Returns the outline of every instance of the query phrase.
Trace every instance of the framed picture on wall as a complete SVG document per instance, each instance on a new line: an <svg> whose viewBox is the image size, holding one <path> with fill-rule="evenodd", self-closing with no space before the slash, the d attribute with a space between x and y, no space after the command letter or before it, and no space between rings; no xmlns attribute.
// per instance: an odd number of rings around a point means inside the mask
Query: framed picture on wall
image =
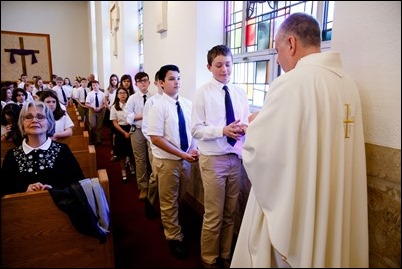
<svg viewBox="0 0 402 269"><path fill-rule="evenodd" d="M47 82L51 79L52 71L50 36L49 34L31 33L5 31L1 31L1 81L16 81L22 74L26 74L29 80L36 75L41 76L43 80Z"/></svg>

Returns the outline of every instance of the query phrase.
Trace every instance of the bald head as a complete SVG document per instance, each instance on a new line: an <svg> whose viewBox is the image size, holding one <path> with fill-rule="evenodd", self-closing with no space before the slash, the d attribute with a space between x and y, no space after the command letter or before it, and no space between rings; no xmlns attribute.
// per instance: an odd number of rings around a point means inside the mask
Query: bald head
<svg viewBox="0 0 402 269"><path fill-rule="evenodd" d="M282 36L291 35L295 36L299 39L303 46L308 47L312 46L313 47L321 47L321 33L320 26L316 19L310 15L303 13L294 13L287 18L281 25L278 32L278 36Z"/></svg>
<svg viewBox="0 0 402 269"><path fill-rule="evenodd" d="M298 61L302 58L310 54L320 52L321 40L320 28L318 22L310 15L303 13L296 13L289 16L281 25L275 39L275 49L277 52L277 61L284 71L287 72L295 67Z"/></svg>

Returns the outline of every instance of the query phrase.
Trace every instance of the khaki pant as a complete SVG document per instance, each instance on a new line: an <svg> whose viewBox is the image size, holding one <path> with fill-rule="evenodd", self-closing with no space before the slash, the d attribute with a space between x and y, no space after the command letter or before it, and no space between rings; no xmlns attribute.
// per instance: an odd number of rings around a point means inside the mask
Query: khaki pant
<svg viewBox="0 0 402 269"><path fill-rule="evenodd" d="M186 192L188 181L190 177L191 167L189 163L183 160L178 160L160 159L153 156L153 168L155 168L155 172L158 179L158 188L162 223L164 228L164 233L167 240L177 240L182 241L184 236L181 231L181 227L179 223L179 205Z"/></svg>
<svg viewBox="0 0 402 269"><path fill-rule="evenodd" d="M94 112L94 110L93 109L89 109L89 126L90 140L94 143L101 142L102 134L103 121L104 119L105 108L98 112Z"/></svg>
<svg viewBox="0 0 402 269"><path fill-rule="evenodd" d="M130 134L131 143L135 161L136 171L137 186L139 190L148 189L149 182L149 178L148 167L150 165L148 161L148 148L147 141L140 128L136 128L136 130Z"/></svg>
<svg viewBox="0 0 402 269"><path fill-rule="evenodd" d="M148 193L148 200L153 206L158 195L158 179L155 172L154 173L155 169L153 166L153 156L151 147L149 141L147 141L148 149L148 154L150 162L152 167L152 171L149 178Z"/></svg>
<svg viewBox="0 0 402 269"><path fill-rule="evenodd" d="M213 156L201 155L199 161L201 175L204 191L204 206L205 212L203 218L203 222L201 234L201 257L204 262L211 264L216 263L218 257L225 259L231 258L231 250L234 228L235 214L242 176L242 162L236 154L223 155Z"/></svg>

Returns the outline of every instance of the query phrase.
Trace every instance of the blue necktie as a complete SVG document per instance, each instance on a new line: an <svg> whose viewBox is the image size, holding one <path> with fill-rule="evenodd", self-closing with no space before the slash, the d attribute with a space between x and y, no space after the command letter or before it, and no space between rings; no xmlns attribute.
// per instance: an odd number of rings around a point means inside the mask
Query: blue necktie
<svg viewBox="0 0 402 269"><path fill-rule="evenodd" d="M179 122L178 121L179 125L180 143L180 148L186 153L189 146L188 143L188 139L187 137L185 119L179 101L176 102Z"/></svg>
<svg viewBox="0 0 402 269"><path fill-rule="evenodd" d="M226 119L226 125L228 125L236 120L235 119L232 103L228 89L229 88L225 85L223 88L223 89L225 92L225 101ZM237 141L236 139L229 137L227 137L227 142L232 146L234 146Z"/></svg>
<svg viewBox="0 0 402 269"><path fill-rule="evenodd" d="M95 93L95 103L96 107L99 107L98 93Z"/></svg>

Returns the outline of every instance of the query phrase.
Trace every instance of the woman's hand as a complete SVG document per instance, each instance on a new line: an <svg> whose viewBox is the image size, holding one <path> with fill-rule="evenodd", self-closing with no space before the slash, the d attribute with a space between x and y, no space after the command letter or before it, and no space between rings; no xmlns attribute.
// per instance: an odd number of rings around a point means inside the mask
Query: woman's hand
<svg viewBox="0 0 402 269"><path fill-rule="evenodd" d="M47 190L52 188L52 186L51 185L43 184L39 182L38 182L36 183L35 183L28 185L28 187L26 191L26 192L39 191Z"/></svg>

